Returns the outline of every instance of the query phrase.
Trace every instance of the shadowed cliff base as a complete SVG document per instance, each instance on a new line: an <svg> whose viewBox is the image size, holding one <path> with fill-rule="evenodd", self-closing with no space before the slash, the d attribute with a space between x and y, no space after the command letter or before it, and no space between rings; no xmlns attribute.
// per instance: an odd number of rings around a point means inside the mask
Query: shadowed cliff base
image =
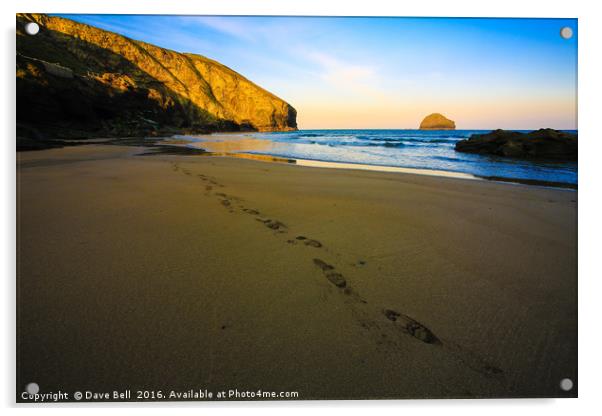
<svg viewBox="0 0 602 416"><path fill-rule="evenodd" d="M296 111L288 104L223 65L198 55L180 54L62 18L39 15L17 15L17 150L23 150L64 146L64 140L132 136L162 136L178 133L206 133L222 131L296 130ZM36 21L42 28L36 36L25 35L23 27L27 21Z"/></svg>

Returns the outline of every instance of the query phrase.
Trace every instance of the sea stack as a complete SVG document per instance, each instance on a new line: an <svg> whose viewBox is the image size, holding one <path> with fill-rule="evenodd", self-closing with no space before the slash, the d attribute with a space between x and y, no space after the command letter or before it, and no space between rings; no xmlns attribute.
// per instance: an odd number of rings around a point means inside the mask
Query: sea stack
<svg viewBox="0 0 602 416"><path fill-rule="evenodd" d="M420 130L456 130L455 122L447 118L439 113L432 113L424 118L420 125Z"/></svg>

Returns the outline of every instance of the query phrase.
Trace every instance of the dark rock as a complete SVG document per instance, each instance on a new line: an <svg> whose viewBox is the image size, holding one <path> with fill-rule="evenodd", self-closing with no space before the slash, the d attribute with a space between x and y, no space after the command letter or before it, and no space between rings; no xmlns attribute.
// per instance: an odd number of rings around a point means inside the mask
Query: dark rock
<svg viewBox="0 0 602 416"><path fill-rule="evenodd" d="M474 134L468 139L462 140L456 143L455 150L461 152L492 155L506 157L534 159L546 159L564 161L577 161L577 135L551 129L542 129L528 133L509 131L499 129L486 134Z"/></svg>

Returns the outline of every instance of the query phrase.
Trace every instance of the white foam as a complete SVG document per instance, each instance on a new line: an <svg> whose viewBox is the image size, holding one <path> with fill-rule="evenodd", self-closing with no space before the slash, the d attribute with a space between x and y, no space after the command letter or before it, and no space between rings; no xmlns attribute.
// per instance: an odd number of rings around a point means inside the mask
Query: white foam
<svg viewBox="0 0 602 416"><path fill-rule="evenodd" d="M364 170L384 172L406 173L422 175L444 177L478 180L483 180L475 175L465 173L439 170L423 169L386 166L362 164L320 161L303 159L294 159L297 165L301 166L327 168L342 169L349 169Z"/></svg>

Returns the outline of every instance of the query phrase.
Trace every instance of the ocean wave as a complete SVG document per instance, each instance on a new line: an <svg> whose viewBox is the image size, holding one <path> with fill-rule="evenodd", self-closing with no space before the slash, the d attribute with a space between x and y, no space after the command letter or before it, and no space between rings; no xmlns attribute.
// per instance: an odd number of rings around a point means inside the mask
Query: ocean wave
<svg viewBox="0 0 602 416"><path fill-rule="evenodd" d="M435 138L404 138L406 137L400 139L403 140L407 142L413 142L429 144L432 143L436 144L437 143L454 143L458 141L457 139Z"/></svg>
<svg viewBox="0 0 602 416"><path fill-rule="evenodd" d="M427 142L415 141L401 140L396 140L360 141L326 141L304 140L295 141L295 144L304 144L320 146L337 147L375 147L398 148L409 146L414 147L435 147L434 144L436 143L445 147L451 147L454 143L446 142Z"/></svg>
<svg viewBox="0 0 602 416"><path fill-rule="evenodd" d="M312 139L317 143L323 143L329 145L360 145L372 146L372 143L379 143L386 142L410 144L414 143L427 145L432 144L453 144L459 140L465 138L465 135L445 135L439 136L417 135L416 133L408 134L393 134L381 135L344 133L310 132L300 132L298 133L278 134L271 137L279 141L283 141L299 143L307 142L307 139Z"/></svg>
<svg viewBox="0 0 602 416"><path fill-rule="evenodd" d="M394 141L386 141L388 142L380 143L375 143L373 142L368 144L368 146L378 147L397 148L403 147L406 145L402 142L398 141L392 142Z"/></svg>
<svg viewBox="0 0 602 416"><path fill-rule="evenodd" d="M327 137L322 134L312 133L304 133L302 134L294 135L294 133L291 137L307 138L316 137Z"/></svg>
<svg viewBox="0 0 602 416"><path fill-rule="evenodd" d="M308 131L273 133L256 133L256 137L275 141L273 151L267 153L284 157L304 159L327 160L336 162L355 163L389 166L395 166L457 171L483 176L515 177L577 183L577 164L557 163L558 164L512 160L506 158L454 152L455 143L475 133L481 133L486 131L459 131L435 132L412 130L317 130Z"/></svg>
<svg viewBox="0 0 602 416"><path fill-rule="evenodd" d="M407 142L426 143L424 144L435 143L455 143L462 138L453 138L439 137L435 138L425 137L409 136L411 137L404 136L382 137L377 137L367 138L364 136L358 136L357 139L364 140L374 142L397 142L402 141Z"/></svg>

